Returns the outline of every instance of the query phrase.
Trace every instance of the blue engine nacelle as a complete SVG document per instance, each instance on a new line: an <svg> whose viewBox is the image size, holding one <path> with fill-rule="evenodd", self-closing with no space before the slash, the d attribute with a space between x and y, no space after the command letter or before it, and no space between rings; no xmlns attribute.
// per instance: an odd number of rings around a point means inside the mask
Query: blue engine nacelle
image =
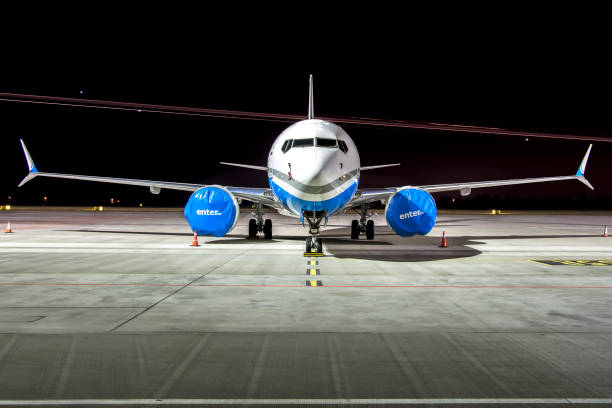
<svg viewBox="0 0 612 408"><path fill-rule="evenodd" d="M239 214L239 208L237 200L231 192L224 188L219 186L206 186L194 192L191 196L185 207L184 214L192 230L199 235L211 235L217 237L224 236L236 226Z"/></svg>
<svg viewBox="0 0 612 408"><path fill-rule="evenodd" d="M437 210L435 202L432 196L425 191L413 188L406 188L395 193L389 200L386 207L385 214L388 225L399 235L405 237L416 235L424 235L431 231L436 222Z"/></svg>

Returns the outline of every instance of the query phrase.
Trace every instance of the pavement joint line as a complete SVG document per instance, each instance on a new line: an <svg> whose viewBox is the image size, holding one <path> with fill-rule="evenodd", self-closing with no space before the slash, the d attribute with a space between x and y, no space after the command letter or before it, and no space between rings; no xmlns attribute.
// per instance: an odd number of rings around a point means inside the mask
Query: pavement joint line
<svg viewBox="0 0 612 408"><path fill-rule="evenodd" d="M206 273L201 275L195 279L184 285L180 287L176 290L164 297L158 301L152 304L140 312L123 322L111 329L110 332L112 332L123 326L133 320L139 317L160 303L174 295L180 291L196 282L225 265L236 258L239 254L228 259L224 262ZM240 253L246 252L248 250L246 249Z"/></svg>
<svg viewBox="0 0 612 408"><path fill-rule="evenodd" d="M13 335L5 345L0 350L0 364L2 361L12 348L18 340L19 336L18 334L13 334Z"/></svg>
<svg viewBox="0 0 612 408"><path fill-rule="evenodd" d="M75 357L77 347L80 341L80 336L76 335L73 338L68 351L65 357L60 377L56 386L55 395L57 397L63 395L65 391L66 385L71 374L71 368L73 364Z"/></svg>
<svg viewBox="0 0 612 408"><path fill-rule="evenodd" d="M168 393L177 381L184 373L189 366L193 361L199 355L203 348L208 342L211 336L211 333L206 333L184 358L182 361L172 373L164 383L157 391L156 394L158 398L161 398Z"/></svg>
<svg viewBox="0 0 612 408"><path fill-rule="evenodd" d="M92 406L96 405L113 406L149 406L172 405L186 405L190 406L203 405L402 405L406 406L415 405L497 405L522 405L526 404L543 405L568 405L572 406L578 404L612 404L612 398L579 398L562 397L558 398L386 398L374 398L370 399L360 398L322 398L318 399L296 398L239 398L215 399L211 398L203 399L136 399L51 399L17 400L0 400L0 406Z"/></svg>

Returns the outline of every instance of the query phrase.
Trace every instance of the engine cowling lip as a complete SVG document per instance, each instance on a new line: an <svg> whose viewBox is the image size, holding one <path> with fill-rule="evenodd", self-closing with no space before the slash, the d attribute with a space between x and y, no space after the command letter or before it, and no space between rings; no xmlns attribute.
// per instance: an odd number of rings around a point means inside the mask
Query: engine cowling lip
<svg viewBox="0 0 612 408"><path fill-rule="evenodd" d="M240 212L240 208L237 200L234 194L225 187L217 184L207 185L200 186L197 190L193 191L188 201L191 200L192 196L202 189L207 188L213 187L222 190L226 193L231 197L236 209L236 214L232 226L227 230L226 234L230 233L236 226L239 218Z"/></svg>
<svg viewBox="0 0 612 408"><path fill-rule="evenodd" d="M421 188L410 186L405 186L400 188L397 188L395 192L387 198L387 202L385 206L385 218L389 226L396 234L401 235L389 222L387 216L389 209L390 204L393 202L393 198L402 191L407 190L417 190L426 194L433 200L434 207L436 210L436 217L437 215L437 206L435 206L435 201L429 192ZM428 232L424 234L413 234L416 235L427 235L431 229L431 227ZM434 223L435 226L435 220Z"/></svg>

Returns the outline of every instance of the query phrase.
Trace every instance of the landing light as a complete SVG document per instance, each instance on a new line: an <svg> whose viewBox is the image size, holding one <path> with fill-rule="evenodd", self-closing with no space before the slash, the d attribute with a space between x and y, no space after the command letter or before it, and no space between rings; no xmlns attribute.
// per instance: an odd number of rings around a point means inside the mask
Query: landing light
<svg viewBox="0 0 612 408"><path fill-rule="evenodd" d="M501 211L500 210L492 209L490 214L494 215L499 214L501 214Z"/></svg>

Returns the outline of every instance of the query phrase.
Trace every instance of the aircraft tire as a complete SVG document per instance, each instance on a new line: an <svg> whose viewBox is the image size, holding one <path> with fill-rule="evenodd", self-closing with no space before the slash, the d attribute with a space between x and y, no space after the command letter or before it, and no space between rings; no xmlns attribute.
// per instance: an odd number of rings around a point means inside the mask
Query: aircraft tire
<svg viewBox="0 0 612 408"><path fill-rule="evenodd" d="M306 239L306 250L305 252L309 253L311 252L312 244L312 239L313 238L309 237L307 238Z"/></svg>
<svg viewBox="0 0 612 408"><path fill-rule="evenodd" d="M253 238L257 236L257 223L255 219L250 219L249 222L248 232L248 236L249 238Z"/></svg>
<svg viewBox="0 0 612 408"><path fill-rule="evenodd" d="M351 226L351 239L359 239L360 232L359 223L357 220L353 220Z"/></svg>
<svg viewBox="0 0 612 408"><path fill-rule="evenodd" d="M264 223L264 238L269 240L272 239L272 220L270 219L266 219Z"/></svg>
<svg viewBox="0 0 612 408"><path fill-rule="evenodd" d="M375 228L373 220L368 220L366 224L366 238L369 240L373 240L375 235Z"/></svg>

